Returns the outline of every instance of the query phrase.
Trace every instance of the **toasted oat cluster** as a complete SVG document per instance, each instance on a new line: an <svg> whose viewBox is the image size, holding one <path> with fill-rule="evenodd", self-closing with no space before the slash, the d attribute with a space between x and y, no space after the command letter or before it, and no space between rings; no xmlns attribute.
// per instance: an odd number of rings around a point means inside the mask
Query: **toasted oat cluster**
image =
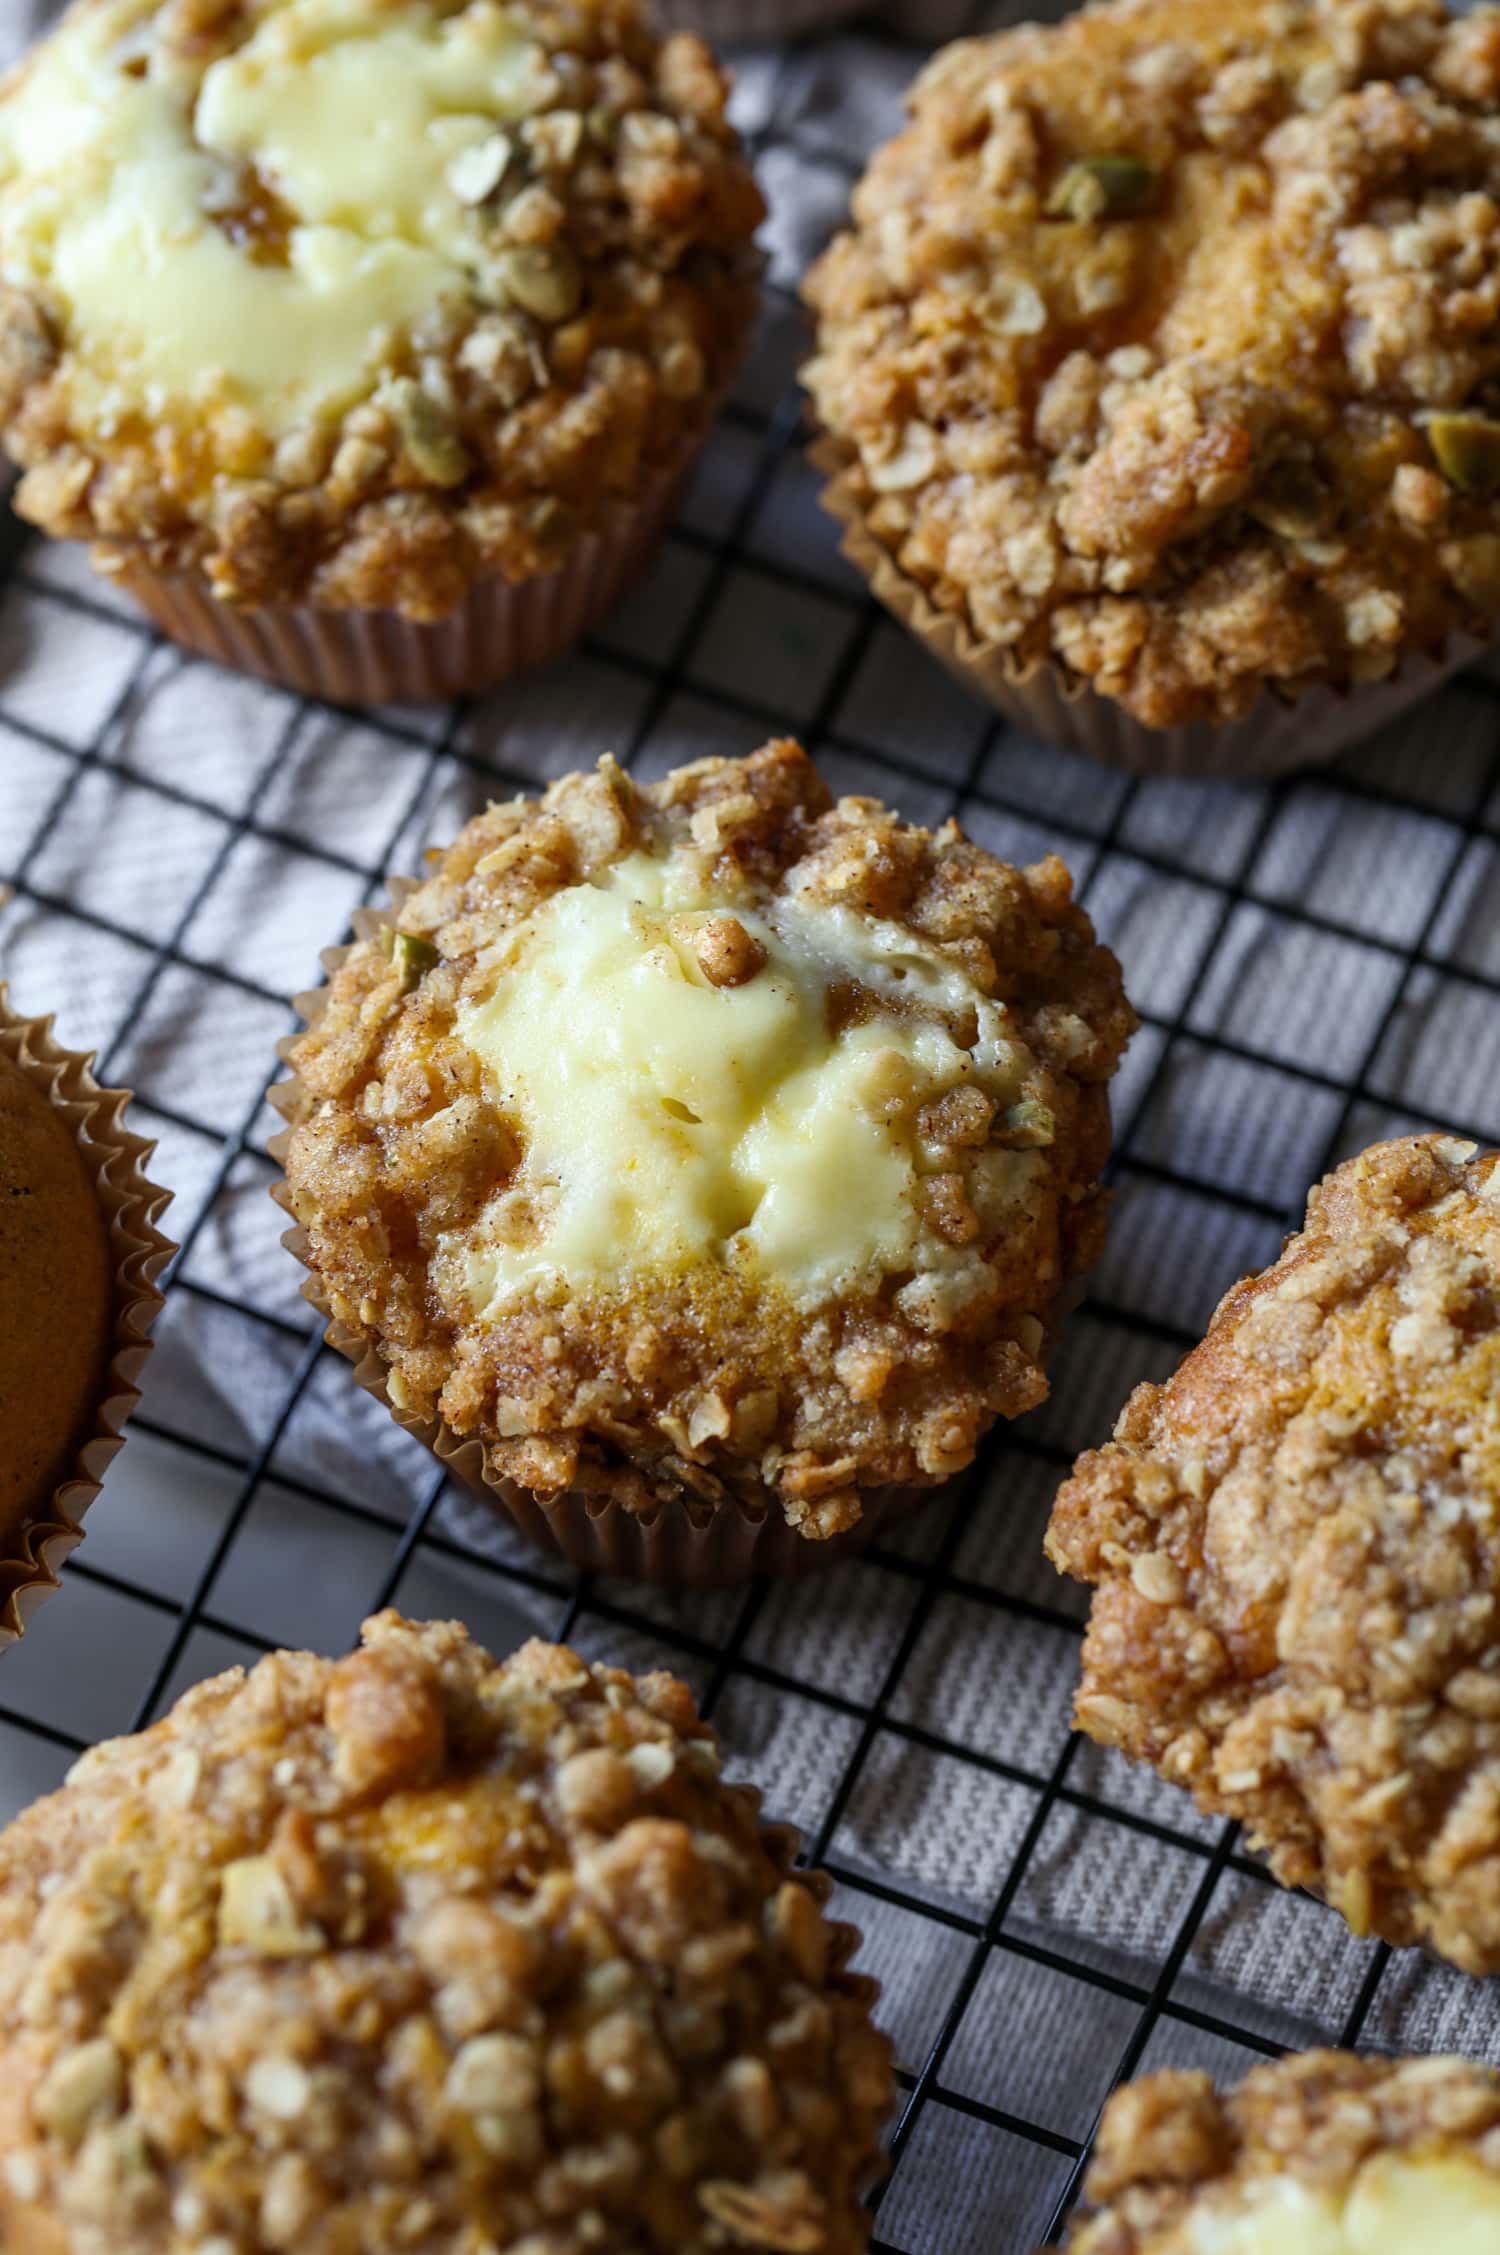
<svg viewBox="0 0 1500 2255"><path fill-rule="evenodd" d="M1337 1169L1310 1196L1306 1224L1272 1268L1228 1293L1203 1341L1166 1385L1137 1388L1108 1446L1083 1457L1057 1498L1046 1548L1055 1565L1096 1585L1075 1717L1080 1727L1189 1787L1202 1807L1242 1819L1282 1880L1324 1894L1357 1933L1428 1944L1469 1972L1500 1969L1500 1157L1433 1135L1378 1145Z"/></svg>
<svg viewBox="0 0 1500 2255"><path fill-rule="evenodd" d="M844 1970L856 1937L822 1917L826 1884L790 1872L793 1835L757 1824L758 1796L720 1783L717 1741L671 1676L630 1677L536 1642L499 1666L455 1624L415 1626L388 1612L367 1623L360 1651L338 1662L286 1651L198 1686L151 1732L99 1746L0 1839L0 2243L62 2255L336 2255L358 2248L450 2255L700 2255L741 2248L849 2255L867 2242L861 2203L891 2091L888 2048L868 2021L874 1985Z"/></svg>
<svg viewBox="0 0 1500 2255"><path fill-rule="evenodd" d="M820 342L807 376L821 418L845 455L869 529L934 603L1023 667L1047 660L1156 727L1242 714L1263 684L1364 683L1500 610L1500 18L1486 6L1455 19L1435 0L1110 0L1048 28L1030 26L948 48L916 83L909 126L878 154L855 197L854 222L809 277Z"/></svg>
<svg viewBox="0 0 1500 2255"><path fill-rule="evenodd" d="M650 472L671 461L733 369L754 311L759 196L726 117L727 82L701 41L657 38L641 0L363 0L79 0L61 26L0 87L0 429L24 471L17 507L52 533L94 540L101 569L200 572L225 600L399 608L415 619L445 615L480 574L520 579L551 568L615 499L633 500Z"/></svg>
<svg viewBox="0 0 1500 2255"><path fill-rule="evenodd" d="M1257 2068L1227 2097L1217 2096L1206 2074L1164 2070L1122 2088L1105 2108L1086 2189L1090 2204L1066 2243L1070 2255L1374 2255L1422 2248L1479 2250L1500 2244L1500 2075L1458 2058L1365 2059L1321 2050Z"/></svg>
<svg viewBox="0 0 1500 2255"><path fill-rule="evenodd" d="M379 1348L395 1406L482 1439L492 1469L542 1497L581 1489L645 1513L666 1499L712 1510L728 1495L774 1500L813 1539L853 1526L870 1487L934 1484L968 1463L986 1426L1045 1397L1042 1358L1061 1298L1099 1248L1109 1127L1107 1084L1134 1023L1113 957L1098 945L1055 858L1023 871L1000 864L950 825L935 833L906 826L872 799L832 799L800 747L779 742L745 761L707 760L640 788L612 762L475 818L389 925L348 953L308 1031L293 1046L295 1126L285 1160L290 1197L336 1316Z"/></svg>

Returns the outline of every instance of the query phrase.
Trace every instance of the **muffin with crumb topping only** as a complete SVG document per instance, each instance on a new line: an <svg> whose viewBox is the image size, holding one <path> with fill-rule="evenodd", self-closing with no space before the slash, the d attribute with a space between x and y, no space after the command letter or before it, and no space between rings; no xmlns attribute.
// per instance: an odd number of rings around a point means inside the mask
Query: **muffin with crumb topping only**
<svg viewBox="0 0 1500 2255"><path fill-rule="evenodd" d="M1310 1196L1306 1223L1273 1266L1228 1292L1202 1341L1166 1385L1136 1388L1108 1445L1083 1457L1057 1497L1046 1545L1053 1564L1095 1586L1075 1715L1078 1727L1190 1790L1202 1809L1241 1819L1278 1878L1326 1897L1357 1935L1428 1946L1471 1974L1500 1972L1500 1156L1449 1136L1414 1136L1375 1146L1340 1166Z"/></svg>
<svg viewBox="0 0 1500 2255"><path fill-rule="evenodd" d="M499 1665L454 1622L415 1626L388 1612L366 1623L360 1649L340 1661L285 1651L197 1686L150 1732L100 1745L77 1762L66 1785L0 1834L0 2241L12 2255L323 2255L408 2247L432 2255L714 2255L737 2248L857 2255L869 2239L862 2195L879 2171L879 2131L893 2099L889 2047L870 2022L875 1984L846 1970L858 1935L824 1918L828 1881L792 1870L795 1834L759 1823L759 1795L721 1780L718 1742L677 1680L590 1667L569 1650L534 1642Z"/></svg>
<svg viewBox="0 0 1500 2255"><path fill-rule="evenodd" d="M1500 2074L1460 2058L1364 2059L1336 2051L1315 2051L1257 2067L1230 2094L1217 2095L1206 2073L1166 2070L1117 2090L1105 2108L1086 2185L1086 2205L1064 2243L1068 2255L1390 2255L1426 2247L1452 2255L1486 2255L1500 2243Z"/></svg>
<svg viewBox="0 0 1500 2255"><path fill-rule="evenodd" d="M93 559L184 645L301 690L350 702L415 701L475 690L558 655L636 580L746 347L758 300L760 198L727 114L728 80L699 39L659 35L642 0L78 0L57 28L0 85L0 434L23 471L15 506L50 534L89 541Z"/></svg>
<svg viewBox="0 0 1500 2255"><path fill-rule="evenodd" d="M805 377L826 436L819 450L848 548L886 602L960 675L1035 732L1135 768L1268 771L1336 751L1435 684L1493 633L1500 591L1500 16L1487 6L1454 17L1436 0L1105 0L1056 24L953 44L916 81L908 126L877 154L855 195L852 222L808 277L819 340Z"/></svg>
<svg viewBox="0 0 1500 2255"><path fill-rule="evenodd" d="M968 1466L985 1430L1042 1400L1048 1337L1102 1240L1109 1081L1134 1023L1113 957L1098 944L1055 858L1021 871L998 862L950 824L935 833L907 826L873 799L833 799L800 747L779 742L744 761L705 760L642 788L612 762L476 817L391 917L342 955L288 1052L284 1192L315 1295L365 1382L531 1533L583 1564L693 1582L792 1569L865 1539L891 1513Z"/></svg>

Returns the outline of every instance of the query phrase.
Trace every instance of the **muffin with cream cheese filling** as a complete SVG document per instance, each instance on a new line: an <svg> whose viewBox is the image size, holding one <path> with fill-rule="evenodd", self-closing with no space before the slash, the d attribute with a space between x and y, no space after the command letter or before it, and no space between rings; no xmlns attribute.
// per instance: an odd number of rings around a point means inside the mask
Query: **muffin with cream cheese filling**
<svg viewBox="0 0 1500 2255"><path fill-rule="evenodd" d="M1321 2050L1252 2069L1239 2087L1221 2098L1205 2074L1169 2070L1147 2076L1117 2091L1106 2106L1086 2186L1089 2204L1064 2243L1069 2255L1400 2255L1424 2247L1451 2255L1485 2255L1500 2242L1500 2078L1492 2068L1449 2056L1386 2061Z"/></svg>
<svg viewBox="0 0 1500 2255"><path fill-rule="evenodd" d="M1136 767L1269 769L1331 752L1399 708L1492 632L1500 589L1500 18L1487 7L1457 17L1428 0L1108 0L1062 21L954 44L916 82L909 124L874 159L854 198L853 220L808 279L819 344L806 376L825 432L831 501L879 592L961 674L1038 732Z"/></svg>
<svg viewBox="0 0 1500 2255"><path fill-rule="evenodd" d="M472 689L557 654L636 572L742 352L757 301L753 237L763 207L726 116L727 82L703 44L686 35L659 40L637 0L82 0L0 88L0 428L24 474L16 506L49 533L91 541L97 567L119 578L178 639L311 692L372 701Z"/></svg>
<svg viewBox="0 0 1500 2255"><path fill-rule="evenodd" d="M796 1564L969 1465L985 1428L1042 1400L1048 1332L1101 1242L1109 1079L1134 1023L1113 958L1097 944L1059 861L1009 869L947 825L936 834L906 826L872 799L832 799L801 749L782 742L744 761L707 760L640 788L612 762L475 818L392 919L345 954L289 1054L285 1192L339 1344L363 1359L366 1380L540 1535L585 1561L691 1580Z"/></svg>
<svg viewBox="0 0 1500 2255"><path fill-rule="evenodd" d="M663 1673L637 1679L536 1642L497 1665L455 1622L416 1626L389 1612L367 1623L359 1651L340 1660L284 1651L196 1686L149 1732L96 1746L55 1793L0 1834L0 2238L10 2255L341 2255L400 2247L432 2255L705 2255L735 2247L857 2255L869 2238L862 2194L879 2170L878 2134L892 2097L889 2048L869 2022L875 1984L846 1970L858 1936L823 1917L828 1881L792 1870L795 1835L759 1822L759 1795L721 1779L719 1746L683 1685Z"/></svg>
<svg viewBox="0 0 1500 2255"><path fill-rule="evenodd" d="M1306 1223L1273 1266L1228 1292L1202 1341L1167 1383L1136 1388L1108 1445L1083 1456L1056 1499L1046 1547L1055 1566L1095 1585L1076 1723L1191 1790L1202 1808L1241 1819L1281 1880L1322 1894L1358 1934L1427 1945L1472 1974L1500 1971L1500 1155L1445 1136L1416 1136L1376 1146L1339 1166L1310 1196Z"/></svg>

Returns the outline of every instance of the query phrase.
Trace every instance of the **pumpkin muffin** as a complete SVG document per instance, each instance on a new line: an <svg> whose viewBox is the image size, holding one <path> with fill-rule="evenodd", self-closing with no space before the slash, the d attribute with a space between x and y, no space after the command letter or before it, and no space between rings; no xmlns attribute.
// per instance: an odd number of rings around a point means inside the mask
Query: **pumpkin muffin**
<svg viewBox="0 0 1500 2255"><path fill-rule="evenodd" d="M1064 2243L1070 2255L1391 2255L1420 2248L1442 2249L1445 2255L1488 2255L1500 2242L1500 2077L1490 2068L1445 2056L1392 2061L1321 2050L1254 2069L1236 2091L1220 2098L1205 2074L1171 2071L1150 2075L1117 2091L1106 2106L1085 2190L1090 2204Z"/></svg>
<svg viewBox="0 0 1500 2255"><path fill-rule="evenodd" d="M661 1673L638 1680L537 1642L498 1665L454 1623L415 1626L388 1612L366 1623L360 1650L339 1662L285 1651L197 1686L150 1732L99 1746L0 1839L0 2236L11 2255L149 2255L419 2248L427 2255L699 2255L738 2247L853 2255L868 2242L861 2194L878 2169L878 2132L893 2095L888 2048L868 2020L875 1984L845 1971L858 1936L822 1916L828 1882L790 1869L795 1835L758 1824L758 1794L721 1783L718 1746L683 1685Z"/></svg>
<svg viewBox="0 0 1500 2255"><path fill-rule="evenodd" d="M1276 765L1336 748L1493 629L1500 590L1500 19L1486 6L1454 18L1435 0L1110 0L1049 27L1031 25L947 48L916 81L908 126L876 156L854 199L854 223L812 271L806 290L820 329L807 380L829 441L833 501L883 596L972 680L1033 726L1135 765Z"/></svg>
<svg viewBox="0 0 1500 2255"><path fill-rule="evenodd" d="M800 746L776 742L746 761L705 760L640 788L612 762L476 817L392 918L345 954L288 1056L297 1077L281 1097L293 1129L280 1147L299 1249L366 1380L536 1534L584 1561L679 1578L738 1578L752 1562L787 1568L968 1466L987 1426L1043 1399L1047 1335L1102 1239L1109 1080L1134 1023L1113 957L1097 944L1058 860L1010 869L947 826L913 829L872 799L832 799Z"/></svg>
<svg viewBox="0 0 1500 2255"><path fill-rule="evenodd" d="M105 1219L75 1133L38 1082L0 1052L0 1428L7 1444L0 1456L0 1525L13 1526L48 1498L71 1470L103 1383L113 1328L114 1266Z"/></svg>
<svg viewBox="0 0 1500 2255"><path fill-rule="evenodd" d="M467 690L550 656L584 629L639 566L745 345L758 294L752 241L763 207L726 115L727 82L699 40L657 37L636 0L82 0L0 89L0 428L24 474L15 505L49 533L91 541L97 568L120 579L178 639L306 690L369 700Z"/></svg>
<svg viewBox="0 0 1500 2255"><path fill-rule="evenodd" d="M1107 1446L1083 1457L1057 1498L1046 1546L1054 1565L1096 1585L1075 1717L1080 1728L1188 1787L1202 1808L1241 1819L1281 1880L1326 1896L1357 1934L1428 1945L1470 1973L1500 1970L1500 1157L1447 1137L1422 1135L1376 1146L1339 1167L1310 1196L1306 1224L1273 1267L1228 1292L1203 1341L1166 1385L1138 1387Z"/></svg>
<svg viewBox="0 0 1500 2255"><path fill-rule="evenodd" d="M51 1037L49 1020L26 1020L10 1010L0 982L0 1647L20 1635L28 1609L56 1583L55 1565L80 1538L79 1522L117 1448L148 1350L148 1331L161 1302L154 1284L172 1249L153 1225L168 1201L141 1172L152 1147L123 1127L124 1094L99 1089L86 1058L64 1051Z"/></svg>

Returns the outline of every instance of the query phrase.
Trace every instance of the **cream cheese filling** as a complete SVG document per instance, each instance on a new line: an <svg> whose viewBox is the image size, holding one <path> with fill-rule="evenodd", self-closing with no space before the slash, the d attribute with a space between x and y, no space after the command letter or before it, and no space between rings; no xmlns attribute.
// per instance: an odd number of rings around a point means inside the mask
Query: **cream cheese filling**
<svg viewBox="0 0 1500 2255"><path fill-rule="evenodd" d="M1405 2156L1382 2152L1365 2161L1342 2196L1289 2178L1268 2181L1231 2214L1200 2213L1191 2220L1182 2243L1182 2255L1430 2255L1495 2255L1500 2248L1500 2176L1464 2153Z"/></svg>
<svg viewBox="0 0 1500 2255"><path fill-rule="evenodd" d="M371 6L370 0L280 0L240 47L211 64L197 88L171 56L132 37L143 16L142 0L120 0L66 21L0 104L0 273L58 311L74 358L75 413L104 437L133 411L157 416L174 403L241 408L272 438L307 420L338 415L374 384L405 331L446 296L475 294L482 264L482 225L448 178L455 157L538 107L539 53L506 8L484 0L446 17L428 4ZM284 261L259 261L220 222L249 161L288 215Z"/></svg>
<svg viewBox="0 0 1500 2255"><path fill-rule="evenodd" d="M464 1262L469 1300L481 1313L541 1287L618 1286L645 1272L678 1272L703 1264L775 1281L801 1297L906 1268L939 1273L950 1288L978 1290L988 1273L980 1252L950 1246L924 1225L916 1201L921 1160L913 1117L923 1104L957 1087L976 1084L1003 1106L1013 1099L1030 1058L1011 1036L1004 1008L981 994L954 964L901 928L792 896L734 917L765 953L761 967L740 986L714 986L699 963L695 937L718 909L676 866L636 853L591 883L560 891L514 933L491 995L462 1009L456 1031L483 1063L494 1099L517 1126L524 1157L514 1179L452 1251ZM989 1205L1027 1196L1039 1155L996 1151L986 1177ZM887 1005L835 1031L830 1027L830 987L855 981ZM961 1037L930 1015L896 1010L910 1000L950 1015Z"/></svg>

